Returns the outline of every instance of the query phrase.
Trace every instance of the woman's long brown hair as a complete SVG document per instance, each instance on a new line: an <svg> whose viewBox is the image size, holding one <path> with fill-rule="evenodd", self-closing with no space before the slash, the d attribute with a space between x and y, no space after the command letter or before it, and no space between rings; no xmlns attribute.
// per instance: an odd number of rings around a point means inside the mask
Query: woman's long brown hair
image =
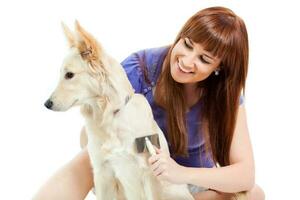
<svg viewBox="0 0 300 200"><path fill-rule="evenodd" d="M198 86L201 90L201 97L199 93L201 104L201 128L205 134L206 144L207 149L212 155L214 161L222 166L229 165L229 153L235 127L241 92L245 93L245 88L248 66L248 40L247 31L243 20L228 9L223 7L211 7L200 11L190 18L183 27L176 39L174 43L170 48L164 62L163 70L159 77L155 94L155 101L166 109L167 115L167 134L168 140L171 146L171 151L175 155L187 155L187 148L186 111L186 102L183 89L183 84L176 82L172 77L170 71L170 58L171 52L176 43L182 38L187 37L200 44L213 55L221 59L220 72L216 77L213 72L208 78L198 83Z"/></svg>

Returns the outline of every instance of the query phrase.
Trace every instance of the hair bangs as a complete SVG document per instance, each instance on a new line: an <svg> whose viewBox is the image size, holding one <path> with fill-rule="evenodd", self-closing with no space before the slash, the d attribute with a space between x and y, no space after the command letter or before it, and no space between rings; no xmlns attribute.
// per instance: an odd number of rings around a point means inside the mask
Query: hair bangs
<svg viewBox="0 0 300 200"><path fill-rule="evenodd" d="M190 26L187 30L182 32L182 36L190 38L193 41L202 45L204 49L212 54L214 56L223 59L228 53L232 51L232 47L234 39L232 33L234 33L234 26L232 26L233 17L217 17L213 15L211 16L200 17L198 20L195 20L195 24Z"/></svg>

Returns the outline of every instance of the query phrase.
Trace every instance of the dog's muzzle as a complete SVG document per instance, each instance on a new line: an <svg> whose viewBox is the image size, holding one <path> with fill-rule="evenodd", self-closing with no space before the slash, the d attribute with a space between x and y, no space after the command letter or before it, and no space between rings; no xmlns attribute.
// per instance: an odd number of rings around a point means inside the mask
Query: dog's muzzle
<svg viewBox="0 0 300 200"><path fill-rule="evenodd" d="M49 98L44 104L46 108L51 109L53 105L53 103Z"/></svg>

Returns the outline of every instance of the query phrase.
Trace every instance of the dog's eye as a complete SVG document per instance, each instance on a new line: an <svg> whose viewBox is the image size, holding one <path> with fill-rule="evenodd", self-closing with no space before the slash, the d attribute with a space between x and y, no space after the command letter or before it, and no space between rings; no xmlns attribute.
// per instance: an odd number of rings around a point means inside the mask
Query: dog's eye
<svg viewBox="0 0 300 200"><path fill-rule="evenodd" d="M75 73L69 72L68 71L65 75L65 79L69 79L73 78L74 74Z"/></svg>

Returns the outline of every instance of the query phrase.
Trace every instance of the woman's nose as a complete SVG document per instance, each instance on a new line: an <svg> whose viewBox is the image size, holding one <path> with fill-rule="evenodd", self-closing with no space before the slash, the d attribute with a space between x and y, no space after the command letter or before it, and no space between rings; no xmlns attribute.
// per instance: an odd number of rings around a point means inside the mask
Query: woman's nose
<svg viewBox="0 0 300 200"><path fill-rule="evenodd" d="M182 58L182 65L183 63L184 67L188 68L192 68L191 69L195 67L195 62L193 57L189 55L185 56Z"/></svg>

